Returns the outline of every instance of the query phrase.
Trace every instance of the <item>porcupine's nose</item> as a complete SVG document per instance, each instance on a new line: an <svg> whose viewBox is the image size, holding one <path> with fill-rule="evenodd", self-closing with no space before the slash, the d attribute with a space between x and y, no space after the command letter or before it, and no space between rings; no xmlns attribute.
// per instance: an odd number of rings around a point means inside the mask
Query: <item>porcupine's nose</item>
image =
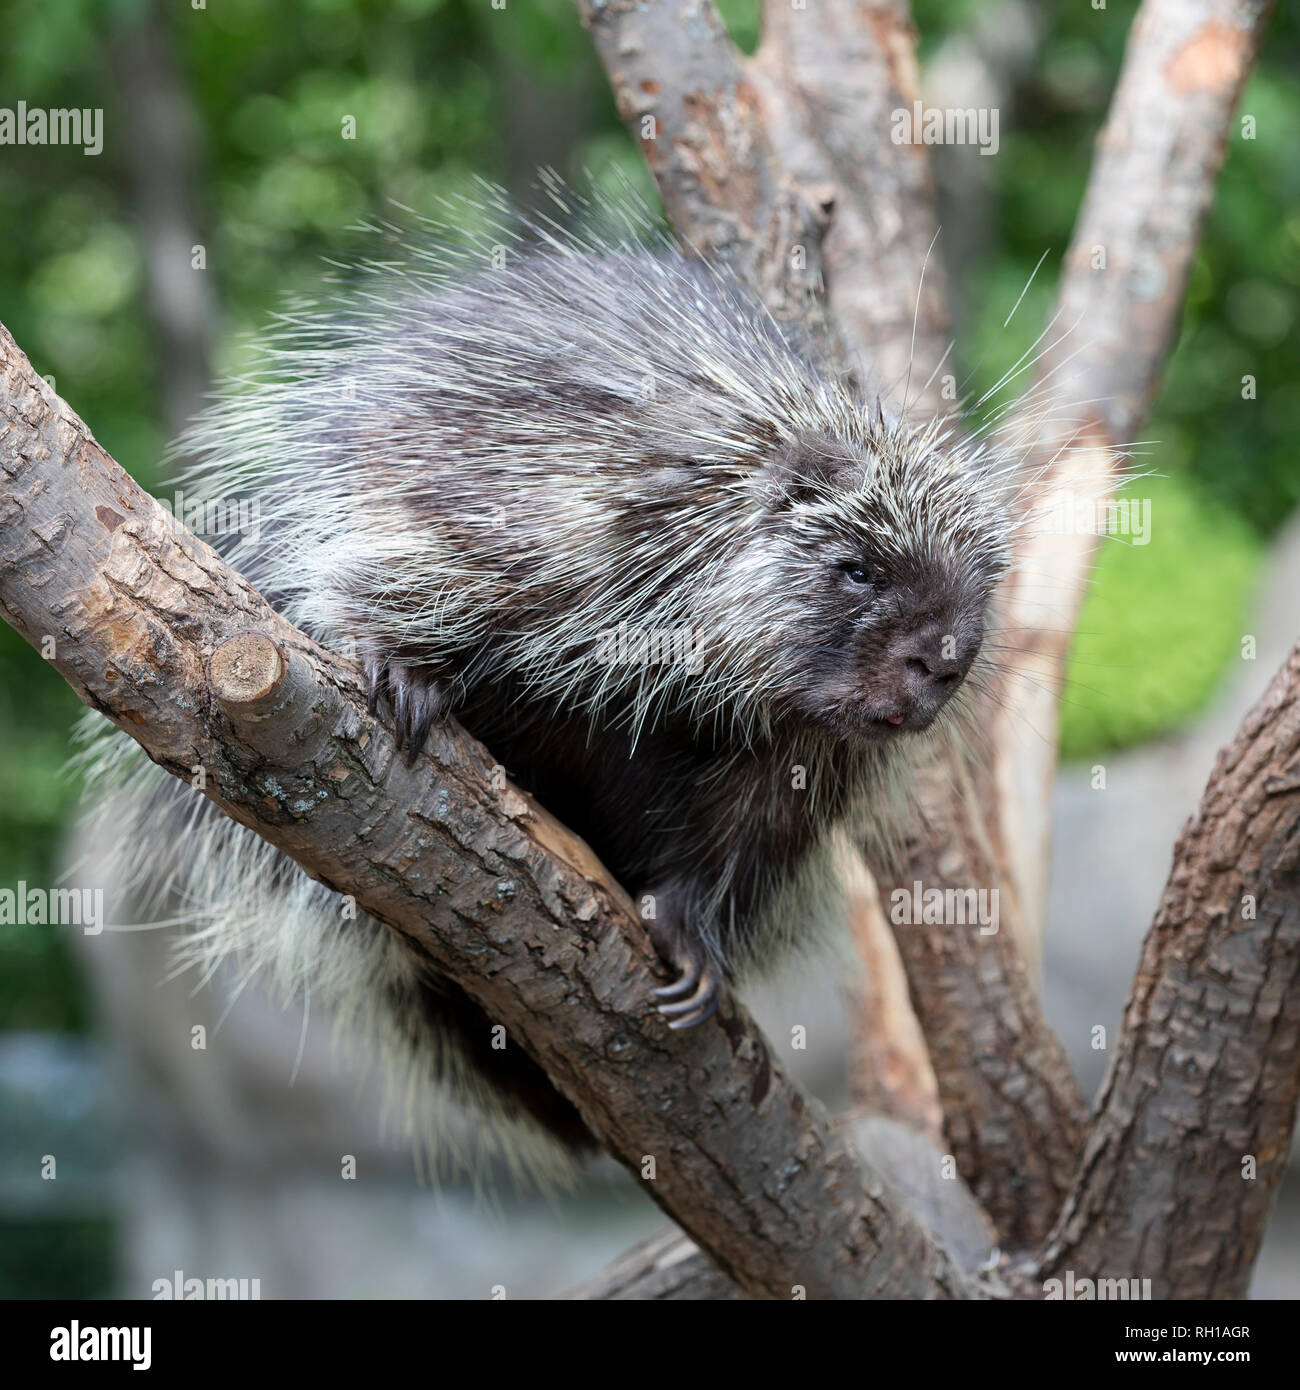
<svg viewBox="0 0 1300 1390"><path fill-rule="evenodd" d="M928 652L922 655L912 655L906 659L905 666L911 682L918 682L923 685L943 689L955 682L964 672L962 665L954 659L947 659L932 652Z"/></svg>
<svg viewBox="0 0 1300 1390"><path fill-rule="evenodd" d="M936 708L945 701L969 670L978 642L960 640L937 624L931 624L912 637L902 651L903 683L918 706Z"/></svg>

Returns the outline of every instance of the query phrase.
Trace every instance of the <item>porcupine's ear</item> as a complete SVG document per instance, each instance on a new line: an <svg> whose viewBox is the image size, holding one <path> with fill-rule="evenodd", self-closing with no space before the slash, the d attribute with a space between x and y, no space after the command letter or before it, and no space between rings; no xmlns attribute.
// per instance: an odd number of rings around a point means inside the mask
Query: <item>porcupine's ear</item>
<svg viewBox="0 0 1300 1390"><path fill-rule="evenodd" d="M765 465L758 483L764 505L770 510L781 511L802 504L825 500L828 494L855 490L861 485L865 472L865 463L846 443L826 436L810 435L779 444Z"/></svg>

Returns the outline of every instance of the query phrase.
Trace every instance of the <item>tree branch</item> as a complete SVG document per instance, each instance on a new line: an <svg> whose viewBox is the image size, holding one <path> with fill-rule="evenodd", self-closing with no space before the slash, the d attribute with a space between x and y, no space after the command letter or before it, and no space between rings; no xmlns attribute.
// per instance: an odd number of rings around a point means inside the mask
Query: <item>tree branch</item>
<svg viewBox="0 0 1300 1390"><path fill-rule="evenodd" d="M908 1124L874 1115L849 1116L840 1121L840 1128L901 1207L905 1207L941 1238L961 1266L969 1272L988 1272L997 1238L989 1219L960 1178L946 1171L940 1150ZM627 1300L734 1299L740 1296L735 1285L723 1278L691 1241L671 1227L647 1238L567 1296L581 1300ZM999 1282L990 1281L989 1292L1003 1298L1010 1291Z"/></svg>
<svg viewBox="0 0 1300 1390"><path fill-rule="evenodd" d="M793 178L833 199L833 216L822 246L828 305L834 325L851 359L876 390L901 405L905 388L921 410L938 407L937 385L918 400L920 390L947 350L950 323L941 257L930 253L937 229L928 148L892 140L892 114L919 99L915 32L906 0L825 0L801 10L785 0L764 0L763 43L745 70L759 93L769 135Z"/></svg>
<svg viewBox="0 0 1300 1390"><path fill-rule="evenodd" d="M818 304L822 286L821 241L829 211L823 191L800 187L775 155L770 127L760 118L755 91L710 0L576 0L580 16L602 59L622 117L656 179L674 230L682 241L704 257L728 265L757 291L777 318L804 331L813 324L825 331Z"/></svg>
<svg viewBox="0 0 1300 1390"><path fill-rule="evenodd" d="M1298 644L1231 744L1220 753L1200 804L1180 836L1162 901L1148 936L1119 1042L1072 1193L1042 1262L1042 1276L1150 1277L1155 1298L1239 1298L1245 1296L1274 1196L1283 1175L1300 1098L1300 650Z"/></svg>
<svg viewBox="0 0 1300 1390"><path fill-rule="evenodd" d="M1085 1107L1060 1042L1047 1025L1017 943L1014 896L1006 893L1004 877L995 920L988 931L978 925L895 918L894 935L910 984L912 1000L928 1046L941 1101L948 1144L962 1174L992 1218L1006 1246L1033 1245L1046 1235L1066 1193L1082 1141ZM881 892L887 905L896 891L905 903L921 891L997 887L1000 879L972 774L956 753L945 762L931 761L917 773L918 825L904 843L900 867ZM945 846L936 866L932 846Z"/></svg>
<svg viewBox="0 0 1300 1390"><path fill-rule="evenodd" d="M745 1297L734 1284L703 1256L696 1245L674 1227L665 1227L632 1246L589 1280L571 1291L566 1297L578 1301L736 1301Z"/></svg>
<svg viewBox="0 0 1300 1390"><path fill-rule="evenodd" d="M904 1123L938 1147L943 1145L943 1110L928 1046L908 995L907 980L894 936L881 906L875 883L855 847L846 845L841 858L841 880L845 888L847 913L856 950L863 964L862 979L855 984L854 1014L858 1022L849 1074L853 1107L864 1113L890 1117Z"/></svg>

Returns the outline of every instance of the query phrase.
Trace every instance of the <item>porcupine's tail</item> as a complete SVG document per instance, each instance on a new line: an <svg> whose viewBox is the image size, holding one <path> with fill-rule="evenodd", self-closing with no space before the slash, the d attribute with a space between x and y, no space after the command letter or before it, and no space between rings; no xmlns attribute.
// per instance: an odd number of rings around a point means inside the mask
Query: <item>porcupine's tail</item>
<svg viewBox="0 0 1300 1390"><path fill-rule="evenodd" d="M112 866L111 910L130 910L132 921L113 920L108 928L155 924L176 930L177 963L205 982L232 963L240 980L256 975L285 1001L311 1000L313 1019L324 1013L341 1036L364 1047L385 1079L388 1117L408 1137L429 1173L501 1161L520 1182L562 1183L573 1176L571 1156L597 1147L576 1110L519 1046L492 1047L492 1020L456 984L427 970L384 925L367 916L345 916L341 897L314 881L260 837L229 819L203 797L150 762L142 749L97 714L85 715L77 735L92 808L86 812L86 834L99 859ZM454 1116L458 1105L471 1106L475 1116L473 1152L465 1152Z"/></svg>

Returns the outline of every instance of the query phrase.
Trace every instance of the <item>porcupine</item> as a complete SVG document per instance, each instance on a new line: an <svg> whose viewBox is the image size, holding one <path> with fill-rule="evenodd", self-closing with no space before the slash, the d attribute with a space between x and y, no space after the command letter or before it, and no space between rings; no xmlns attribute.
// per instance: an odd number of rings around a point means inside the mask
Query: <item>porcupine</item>
<svg viewBox="0 0 1300 1390"><path fill-rule="evenodd" d="M669 1030L701 1023L725 989L802 939L837 827L867 836L882 823L908 740L931 726L963 682L981 646L986 604L1007 560L1004 496L980 449L935 420L901 420L878 398L824 369L731 275L660 240L581 236L541 222L516 246L494 229L456 249L429 241L398 265L377 263L326 307L290 312L267 342L267 368L211 405L182 443L197 462L182 480L188 494L255 497L261 525L222 549L276 607L323 643L353 648L364 663L370 702L409 759L419 754L434 721L452 713L537 800L583 837L639 904L656 947L675 975L654 1000ZM305 992L379 1041L417 1131L429 1125L425 1103L448 1088L509 1136L549 1134L579 1152L593 1142L576 1110L520 1048L491 1049L491 1021L460 987L419 967L378 922L340 920L332 893L145 759L129 740L96 731L88 761L111 797L100 833L113 837L128 876L177 895L194 929L186 949L208 969L234 954L271 973L287 994Z"/></svg>

